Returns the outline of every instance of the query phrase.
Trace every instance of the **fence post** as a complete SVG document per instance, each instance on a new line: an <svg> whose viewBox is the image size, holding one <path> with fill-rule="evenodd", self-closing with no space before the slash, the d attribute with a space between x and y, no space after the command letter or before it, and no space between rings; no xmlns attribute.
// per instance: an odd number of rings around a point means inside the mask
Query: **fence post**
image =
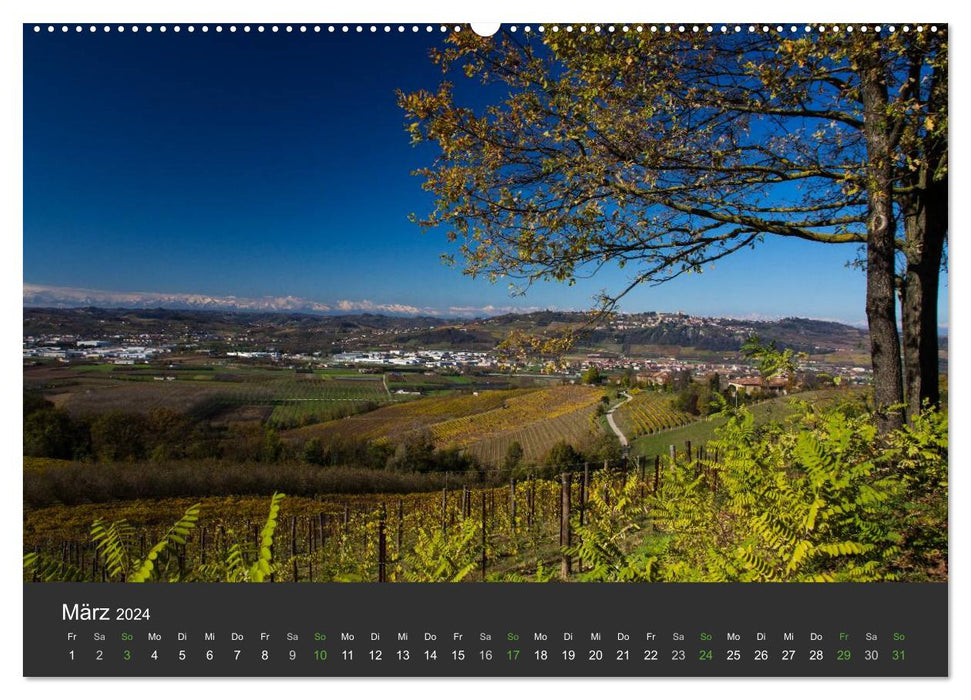
<svg viewBox="0 0 971 700"><path fill-rule="evenodd" d="M510 491L510 525L513 530L515 530L516 516L516 493L515 489L516 485L515 479L511 478L509 487Z"/></svg>
<svg viewBox="0 0 971 700"><path fill-rule="evenodd" d="M690 462L692 458L692 445L690 440L686 440L685 443L687 460Z"/></svg>
<svg viewBox="0 0 971 700"><path fill-rule="evenodd" d="M482 546L481 567L482 581L485 583L487 571L487 553L486 508L486 494L484 489L481 493L481 542Z"/></svg>
<svg viewBox="0 0 971 700"><path fill-rule="evenodd" d="M529 499L529 509L527 525L530 530L532 530L534 520L535 500L535 475L530 473L530 487L528 501Z"/></svg>
<svg viewBox="0 0 971 700"><path fill-rule="evenodd" d="M296 530L297 526L296 520L296 516L291 516L291 543L290 552L292 558L296 555L297 547L297 534Z"/></svg>
<svg viewBox="0 0 971 700"><path fill-rule="evenodd" d="M583 478L580 485L579 502L579 522L581 526L585 524L585 505L588 499L589 489L589 465L585 461L584 466ZM583 560L578 557L577 566L578 573L583 570Z"/></svg>
<svg viewBox="0 0 971 700"><path fill-rule="evenodd" d="M660 455L655 455L654 474L654 478L653 491L656 496L659 493L661 476L660 463Z"/></svg>
<svg viewBox="0 0 971 700"><path fill-rule="evenodd" d="M403 500L398 498L397 509L397 522L396 545L396 555L399 561L400 561L402 557L401 553L403 540Z"/></svg>
<svg viewBox="0 0 971 700"><path fill-rule="evenodd" d="M447 485L442 491L441 514L442 529L443 533L447 530Z"/></svg>
<svg viewBox="0 0 971 700"><path fill-rule="evenodd" d="M589 467L588 463L584 463L584 468L583 479L581 485L579 503L579 519L581 525L585 524L585 505L588 499L589 487Z"/></svg>
<svg viewBox="0 0 971 700"><path fill-rule="evenodd" d="M386 522L387 513L386 504L382 504L382 508L379 520L378 543L378 582L382 583L386 582Z"/></svg>
<svg viewBox="0 0 971 700"><path fill-rule="evenodd" d="M584 464L583 483L581 494L581 505L585 504L589 490L589 464L585 462ZM583 512L581 509L581 518Z"/></svg>
<svg viewBox="0 0 971 700"><path fill-rule="evenodd" d="M639 475L640 483L640 494L642 501L645 495L645 468L641 460L641 456L639 455L635 457L636 468Z"/></svg>
<svg viewBox="0 0 971 700"><path fill-rule="evenodd" d="M565 548L569 547L571 543L570 530L570 493L572 482L571 476L568 472L561 474L561 528L560 543L561 547ZM568 578L571 572L571 557L564 549L561 562L561 575L564 580Z"/></svg>
<svg viewBox="0 0 971 700"><path fill-rule="evenodd" d="M321 511L318 515L319 536L318 543L319 549L323 552L326 542L326 515ZM323 553L322 558L323 560Z"/></svg>

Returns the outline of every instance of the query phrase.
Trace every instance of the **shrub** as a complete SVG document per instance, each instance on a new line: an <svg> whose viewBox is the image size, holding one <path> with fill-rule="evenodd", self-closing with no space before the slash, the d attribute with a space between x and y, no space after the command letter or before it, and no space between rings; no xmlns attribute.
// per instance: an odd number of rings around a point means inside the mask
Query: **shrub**
<svg viewBox="0 0 971 700"><path fill-rule="evenodd" d="M573 446L561 439L551 447L544 461L547 466L564 467L572 467L582 460L581 456Z"/></svg>
<svg viewBox="0 0 971 700"><path fill-rule="evenodd" d="M635 477L620 481L598 474L590 491L586 525L576 524L578 540L570 551L590 567L580 578L611 581L855 581L947 579L947 415L928 408L908 426L882 439L874 426L872 414L855 405L841 404L819 411L805 403L785 424L775 423L756 430L752 415L744 408L733 413L716 440L720 461L694 459L664 466L661 493L640 500Z"/></svg>

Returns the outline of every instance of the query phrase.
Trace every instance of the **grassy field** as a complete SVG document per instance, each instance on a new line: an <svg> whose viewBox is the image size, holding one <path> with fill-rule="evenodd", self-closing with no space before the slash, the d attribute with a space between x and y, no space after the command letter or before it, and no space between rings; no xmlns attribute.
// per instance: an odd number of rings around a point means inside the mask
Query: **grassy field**
<svg viewBox="0 0 971 700"><path fill-rule="evenodd" d="M668 454L669 446L674 444L678 450L682 450L686 441L690 441L695 447L717 438L715 430L725 424L727 418L722 415L701 419L680 427L643 436L631 441L631 454L651 457ZM823 404L835 401L858 398L863 394L860 390L848 389L822 389L767 400L749 407L758 426L768 422L781 420L794 413L794 401L805 401L816 404Z"/></svg>

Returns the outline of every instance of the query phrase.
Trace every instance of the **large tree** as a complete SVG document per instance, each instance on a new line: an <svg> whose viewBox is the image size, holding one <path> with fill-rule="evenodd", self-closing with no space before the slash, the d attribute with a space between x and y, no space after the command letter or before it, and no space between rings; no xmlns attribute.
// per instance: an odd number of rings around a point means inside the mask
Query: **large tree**
<svg viewBox="0 0 971 700"><path fill-rule="evenodd" d="M909 411L912 415L925 401L936 405L939 401L938 336L938 317L939 274L944 264L948 227L948 156L947 141L948 125L947 102L948 68L946 43L942 36L924 35L909 44L904 54L908 63L910 109L901 112L900 146L896 162L898 173L895 189L902 213L905 234L902 246L904 261L900 275L905 383Z"/></svg>
<svg viewBox="0 0 971 700"><path fill-rule="evenodd" d="M896 309L896 290L904 297L905 340L920 338L906 358L924 378L932 355L936 382L937 334L905 326L916 318L935 321L940 253L923 242L936 227L897 219L912 208L946 220L946 199L927 196L926 182L939 183L946 160L946 47L942 32L851 32L817 28L796 34L715 32L560 31L530 36L508 32L486 39L467 32L452 35L447 46L431 55L447 76L435 90L398 95L414 141L433 141L439 148L434 164L419 171L436 198L436 209L419 221L423 226L444 226L459 246L466 274L517 280L523 290L536 280L552 279L570 283L611 263L634 268L628 287L602 295L601 307L608 310L635 285L661 283L706 266L771 235L824 243L863 245L875 399L884 429L900 425L904 393ZM485 104L458 101L449 78L455 74L484 83ZM908 365L908 389L917 392L910 405L935 396L924 381L913 385ZM898 275L897 255L901 251L920 250L921 266L908 263Z"/></svg>

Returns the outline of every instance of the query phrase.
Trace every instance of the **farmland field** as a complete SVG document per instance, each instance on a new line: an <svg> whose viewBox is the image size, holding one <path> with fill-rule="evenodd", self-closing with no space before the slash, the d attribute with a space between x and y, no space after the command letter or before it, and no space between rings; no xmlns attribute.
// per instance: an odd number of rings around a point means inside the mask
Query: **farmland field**
<svg viewBox="0 0 971 700"><path fill-rule="evenodd" d="M440 392L458 389L469 391L479 391L501 389L522 388L538 384L549 384L555 382L555 379L526 378L513 375L496 375L488 374L476 376L440 374L434 372L392 371L386 375L389 388L392 392L398 391L419 392L423 395L433 395Z"/></svg>
<svg viewBox="0 0 971 700"><path fill-rule="evenodd" d="M296 373L290 370L231 367L197 367L177 368L123 367L107 365L80 365L76 367L44 367L24 372L25 388L38 390L50 401L74 414L97 414L112 411L145 413L159 408L211 418L227 417L238 420L241 415L265 419L272 425L285 427L334 417L336 410L341 416L353 405L389 403L391 397L380 375ZM241 411L244 407L268 407L267 410Z"/></svg>
<svg viewBox="0 0 971 700"><path fill-rule="evenodd" d="M635 437L681 426L691 422L694 418L689 414L672 407L672 395L651 391L643 391L632 394L634 399L621 405L614 413L614 420L629 439Z"/></svg>
<svg viewBox="0 0 971 700"><path fill-rule="evenodd" d="M564 386L535 391L527 394L512 397L500 407L489 411L441 422L434 425L432 432L437 442L450 445L464 446L482 438L517 429L524 425L540 421L546 421L593 406L600 398L602 391L591 387Z"/></svg>
<svg viewBox="0 0 971 700"><path fill-rule="evenodd" d="M427 580L421 566L422 537L441 532L458 539L472 533L479 542L485 529L486 551L473 547L457 552L462 561L475 564L466 575L469 580L482 580L483 569L491 577L530 577L543 568L553 570L560 556L557 544L559 484L540 479L521 482L512 487L461 488L429 493L320 496L316 498L286 497L277 517L281 525L274 540L279 580L320 581L375 581L379 575L378 526L386 523L388 580ZM84 580L105 580L108 574L97 549L88 542L92 522L97 519L110 523L123 521L132 528L125 544L134 555L145 553L189 507L199 504L199 525L186 539L176 560L180 580L196 580L206 561L225 558L229 543L240 544L245 557L254 555L260 527L267 515L268 497L232 497L220 498L179 498L139 500L68 507L56 506L25 512L24 550L34 552ZM578 480L571 489L575 499L580 496Z"/></svg>
<svg viewBox="0 0 971 700"><path fill-rule="evenodd" d="M413 472L288 462L90 462L34 457L24 459L24 581L138 581L138 560L158 552L153 579L167 581L254 581L254 562L263 560L268 581L459 581L734 580L719 564L710 577L685 568L682 558L712 556L707 538L698 549L694 534L677 529L682 508L700 523L720 523L720 498L740 500L748 482L737 477L738 461L718 456L723 449L751 449L720 443L717 450L697 450L727 418L723 416L643 437L634 443L634 457L650 453L652 440L675 444L688 438L696 448L690 456L680 447L674 459L662 455L656 467L642 459L619 458L592 465L576 462L536 465L551 441L566 438L579 443L598 425L592 418L604 392L594 387L564 385L543 389L502 391L421 400L377 409L384 436L398 436L417 420L443 445L459 446L486 462L458 471ZM826 390L765 401L750 408L759 424L795 416L801 399L819 406L860 395L860 391ZM759 574L767 580L839 580L843 567L854 567L851 551L841 563L827 557L805 576L780 568ZM640 559L670 540L682 543L656 571ZM525 465L496 469L513 439L523 444ZM941 579L941 554L932 554L913 577ZM750 540L745 519L730 521L732 542ZM270 492L291 494L274 498L272 535L265 535ZM331 428L325 424L286 432L307 435ZM817 418L804 409L797 419L810 426ZM329 423L366 424L361 415ZM732 557L738 548L725 547L717 556ZM775 508L773 517L787 517L786 508ZM98 533L115 532L111 545ZM811 506L799 497L797 507Z"/></svg>
<svg viewBox="0 0 971 700"><path fill-rule="evenodd" d="M294 438L349 436L361 439L379 440L423 429L429 430L437 446L462 448L477 456L494 455L517 439L523 445L526 459L541 459L554 443L563 439L571 441L585 438L594 428L590 420L603 391L592 387L566 385L537 389L498 390L469 395L426 398L406 404L385 407L368 413L291 431L289 435Z"/></svg>
<svg viewBox="0 0 971 700"><path fill-rule="evenodd" d="M528 389L486 391L474 394L450 395L384 407L368 413L291 431L290 436L294 438L308 438L312 437L331 438L336 436L351 437L362 439L377 439L391 435L398 435L446 421L489 411L502 407L508 401L535 391Z"/></svg>
<svg viewBox="0 0 971 700"><path fill-rule="evenodd" d="M524 460L542 460L552 445L563 439L579 445L602 431L590 419L604 391L591 387L556 383L553 379L496 375L450 375L412 370L377 374L340 370L301 371L223 362L209 364L182 362L168 365L48 364L24 368L24 386L81 421L108 414L151 414L161 409L183 415L199 426L213 425L213 433L197 432L193 442L196 456L205 453L204 440L218 441L226 429L259 440L255 428L273 429L296 458L309 438L318 437L324 445L361 441L392 444L426 429L436 448L459 448L467 455L495 464L515 440L524 447ZM225 442L239 444L236 438L228 437ZM188 448L179 446L180 455Z"/></svg>
<svg viewBox="0 0 971 700"><path fill-rule="evenodd" d="M212 522L256 521L266 516L267 497L242 495L223 497L188 497L121 501L110 503L96 503L66 507L54 506L27 511L24 517L24 542L26 546L37 546L59 538L84 538L96 518L113 521L124 519L133 526L154 532L156 528L166 528L194 503L201 503L204 516ZM284 516L316 514L322 512L333 514L343 511L345 505L356 511L368 510L383 502L401 499L408 503L429 499L427 492L414 494L340 495L313 498L290 496L285 502ZM430 498L441 497L436 492Z"/></svg>
<svg viewBox="0 0 971 700"><path fill-rule="evenodd" d="M540 390L510 399L502 408L436 424L431 429L437 444L466 448L489 464L497 464L512 441L519 441L524 450L524 459L539 461L556 441L565 440L572 442L583 441L594 429L591 418L603 392L593 387L565 386Z"/></svg>
<svg viewBox="0 0 971 700"><path fill-rule="evenodd" d="M592 420L595 406L587 406L549 419L535 422L497 434L480 439L468 445L467 451L479 459L484 464L495 466L501 464L512 442L518 442L523 449L523 459L527 461L540 461L557 441L564 440L575 445L582 445L595 435L598 430Z"/></svg>

